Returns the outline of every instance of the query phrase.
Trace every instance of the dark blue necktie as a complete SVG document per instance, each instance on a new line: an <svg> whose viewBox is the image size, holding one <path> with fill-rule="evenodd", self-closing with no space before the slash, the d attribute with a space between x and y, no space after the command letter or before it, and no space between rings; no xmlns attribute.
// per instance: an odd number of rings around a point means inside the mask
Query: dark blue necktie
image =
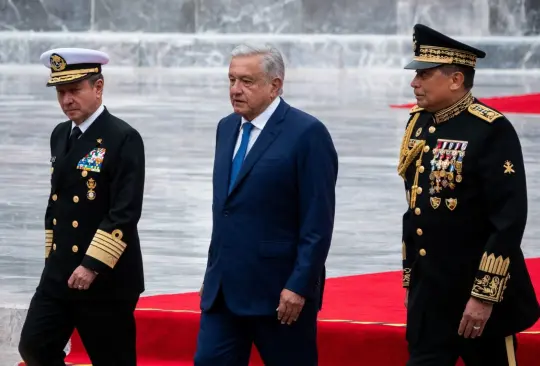
<svg viewBox="0 0 540 366"><path fill-rule="evenodd" d="M249 141L250 133L254 125L248 122L243 124L242 128L243 132L240 146L233 160L232 165L230 178L229 189L229 193L233 187L244 160L246 154Z"/></svg>

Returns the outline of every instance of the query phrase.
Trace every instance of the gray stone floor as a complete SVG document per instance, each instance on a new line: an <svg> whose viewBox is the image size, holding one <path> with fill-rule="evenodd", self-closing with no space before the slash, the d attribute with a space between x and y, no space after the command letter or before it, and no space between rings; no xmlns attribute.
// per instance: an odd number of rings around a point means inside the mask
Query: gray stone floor
<svg viewBox="0 0 540 366"><path fill-rule="evenodd" d="M229 113L227 70L185 70L121 69L107 68L105 72L106 84L105 103L111 112L129 122L141 132L146 144L147 164L146 194L140 228L145 264L147 294L172 293L197 290L202 279L211 228L211 177L215 128L220 117ZM332 135L339 154L340 170L337 191L337 209L334 241L328 260L328 271L330 277L398 269L401 262L401 216L406 206L402 183L396 172L397 155L408 110L388 108L388 104L410 102L412 93L409 83L414 73L405 71L319 70L304 69L287 71L284 98L291 104L315 115L325 122ZM0 308L0 345L15 346L22 314L8 309L25 308L37 283L43 264L43 215L49 189L49 161L48 140L52 128L64 118L55 98L55 89L46 88L47 70L42 67L1 66L0 71ZM540 116L508 115L522 139L528 174L530 212L523 248L527 257L540 256L540 248L535 240L540 226L538 198L540 190ZM540 73L512 74L479 72L474 95L485 96L526 93L540 90Z"/></svg>

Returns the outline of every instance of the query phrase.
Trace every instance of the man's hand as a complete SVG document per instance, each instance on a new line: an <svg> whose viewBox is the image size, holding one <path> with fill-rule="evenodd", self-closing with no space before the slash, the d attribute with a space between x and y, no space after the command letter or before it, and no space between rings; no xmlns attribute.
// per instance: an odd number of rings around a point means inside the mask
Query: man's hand
<svg viewBox="0 0 540 366"><path fill-rule="evenodd" d="M279 305L277 309L278 315L278 320L280 320L282 324L286 324L290 325L297 320L303 307L305 303L305 299L301 296L289 290L285 289L281 292Z"/></svg>
<svg viewBox="0 0 540 366"><path fill-rule="evenodd" d="M404 302L404 305L407 310L408 307L408 303L409 289L407 288L406 290Z"/></svg>
<svg viewBox="0 0 540 366"><path fill-rule="evenodd" d="M199 291L199 297L203 296L202 295L204 284L202 284Z"/></svg>
<svg viewBox="0 0 540 366"><path fill-rule="evenodd" d="M493 307L493 304L484 303L473 297L471 297L467 304L459 327L458 334L464 336L464 338L475 338L482 335L483 331L488 320L491 315Z"/></svg>
<svg viewBox="0 0 540 366"><path fill-rule="evenodd" d="M87 290L90 286L94 280L97 275L95 272L82 266L78 266L69 278L68 283L69 288L81 290Z"/></svg>

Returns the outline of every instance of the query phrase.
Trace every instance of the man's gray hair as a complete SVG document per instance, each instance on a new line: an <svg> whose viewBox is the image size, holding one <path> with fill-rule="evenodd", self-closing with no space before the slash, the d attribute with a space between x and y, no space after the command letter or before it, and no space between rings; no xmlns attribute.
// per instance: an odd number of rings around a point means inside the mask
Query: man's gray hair
<svg viewBox="0 0 540 366"><path fill-rule="evenodd" d="M285 70L285 66L281 52L275 47L269 44L258 46L260 45L244 44L246 43L236 46L231 53L232 57L243 56L262 55L262 64L263 72L270 78L279 78L284 82ZM278 94L282 95L282 89L280 89Z"/></svg>

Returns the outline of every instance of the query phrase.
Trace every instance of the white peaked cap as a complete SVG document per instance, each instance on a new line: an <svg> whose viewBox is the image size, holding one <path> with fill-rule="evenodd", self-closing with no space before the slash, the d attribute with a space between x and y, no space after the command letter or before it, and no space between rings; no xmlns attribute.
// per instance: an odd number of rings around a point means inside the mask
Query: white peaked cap
<svg viewBox="0 0 540 366"><path fill-rule="evenodd" d="M81 81L95 74L101 73L101 66L109 62L109 57L105 52L90 49L78 48L57 48L46 51L40 56L40 60L46 67L51 69L51 74L47 86L58 85L68 83Z"/></svg>

